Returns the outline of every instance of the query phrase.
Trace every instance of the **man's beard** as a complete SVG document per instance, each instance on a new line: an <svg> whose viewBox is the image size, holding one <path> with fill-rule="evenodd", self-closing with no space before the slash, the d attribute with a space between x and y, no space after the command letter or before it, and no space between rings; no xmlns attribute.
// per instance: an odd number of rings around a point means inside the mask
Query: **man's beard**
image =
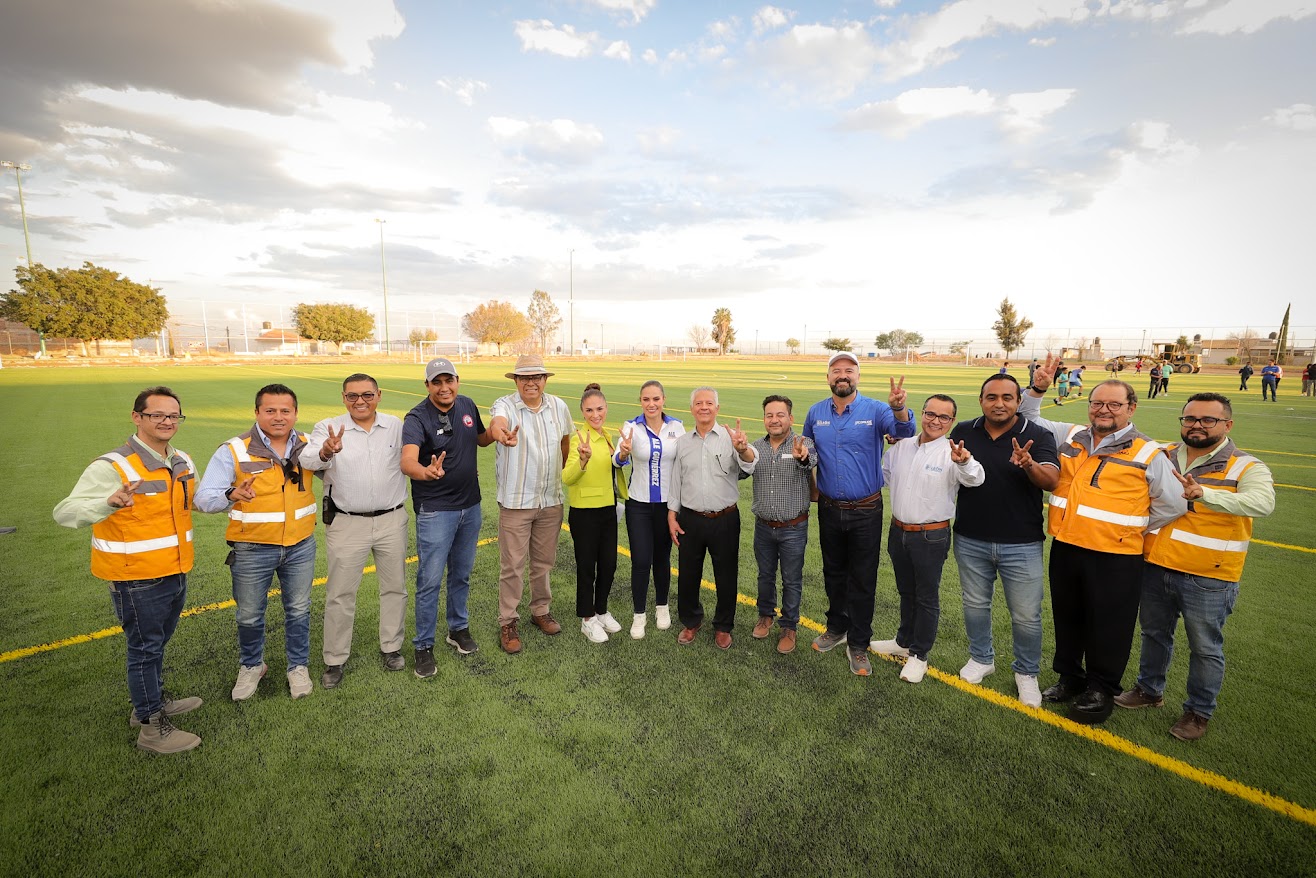
<svg viewBox="0 0 1316 878"><path fill-rule="evenodd" d="M854 395L856 388L854 384L847 379L841 379L830 385L830 387L834 395L841 398L845 398ZM842 384L846 385L844 389L840 389Z"/></svg>
<svg viewBox="0 0 1316 878"><path fill-rule="evenodd" d="M1217 441L1208 435L1196 436L1182 435L1183 442L1192 448L1211 448Z"/></svg>

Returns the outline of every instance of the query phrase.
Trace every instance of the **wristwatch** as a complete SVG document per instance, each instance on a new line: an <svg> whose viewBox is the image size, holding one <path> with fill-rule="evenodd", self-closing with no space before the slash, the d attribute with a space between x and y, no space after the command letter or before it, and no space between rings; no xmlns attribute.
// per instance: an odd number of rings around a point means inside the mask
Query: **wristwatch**
<svg viewBox="0 0 1316 878"><path fill-rule="evenodd" d="M236 487L237 486L232 486L224 492L224 496L227 501L232 502L232 495Z"/></svg>

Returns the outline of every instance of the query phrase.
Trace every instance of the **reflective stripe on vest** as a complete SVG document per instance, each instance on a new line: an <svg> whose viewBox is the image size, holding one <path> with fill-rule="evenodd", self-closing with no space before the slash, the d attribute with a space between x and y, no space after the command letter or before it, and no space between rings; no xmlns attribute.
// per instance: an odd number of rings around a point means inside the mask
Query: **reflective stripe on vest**
<svg viewBox="0 0 1316 878"><path fill-rule="evenodd" d="M283 466L265 455L253 428L251 432L226 441L234 460L234 485L248 478L254 478L255 500L236 503L228 512L229 523L224 536L228 541L287 546L294 545L313 535L317 505L309 484L309 474L303 472L303 487L299 489L288 477ZM289 452L293 461L306 440L304 434L294 432L289 435ZM250 443L257 441L257 454L251 454Z"/></svg>
<svg viewBox="0 0 1316 878"><path fill-rule="evenodd" d="M1210 509L1205 503L1193 502L1184 515L1165 525L1148 539L1144 554L1148 562L1178 572L1230 582L1240 581L1252 532L1252 518ZM1193 470L1199 483L1214 490L1236 493L1239 481L1249 467L1258 462L1257 458L1239 451L1229 439L1209 459Z"/></svg>
<svg viewBox="0 0 1316 878"><path fill-rule="evenodd" d="M130 481L140 481L144 477L132 466L127 457L116 451L112 451L101 456L119 466Z"/></svg>
<svg viewBox="0 0 1316 878"><path fill-rule="evenodd" d="M1094 519L1105 522L1133 527L1145 528L1149 522L1149 516L1142 516L1124 515L1081 504L1074 510L1077 515Z"/></svg>
<svg viewBox="0 0 1316 878"><path fill-rule="evenodd" d="M179 537L176 534L155 539L124 542L109 541L93 537L92 542L93 547L101 551L117 554L138 554L165 548L175 547L179 545ZM193 533L190 529L185 535L186 542L192 542Z"/></svg>
<svg viewBox="0 0 1316 878"><path fill-rule="evenodd" d="M151 455L134 440L98 458L112 466L125 485L135 484L134 505L117 510L92 526L91 565L93 576L110 581L147 580L189 572L193 566L192 523L186 482L196 477L190 458L177 452L179 460L163 463Z"/></svg>
<svg viewBox="0 0 1316 878"><path fill-rule="evenodd" d="M1060 448L1061 479L1048 500L1048 532L1058 540L1095 551L1117 554L1143 554L1144 534L1150 519L1150 501L1146 469L1162 447L1144 435L1134 431L1118 444L1095 454L1090 453L1084 441L1096 438L1082 435L1088 428L1073 424L1066 432L1067 440Z"/></svg>

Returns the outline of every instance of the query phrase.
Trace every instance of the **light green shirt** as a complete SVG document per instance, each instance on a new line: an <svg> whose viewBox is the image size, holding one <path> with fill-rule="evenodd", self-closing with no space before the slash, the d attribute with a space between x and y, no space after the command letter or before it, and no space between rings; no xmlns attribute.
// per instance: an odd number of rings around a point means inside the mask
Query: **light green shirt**
<svg viewBox="0 0 1316 878"><path fill-rule="evenodd" d="M1203 497L1198 501L1213 510L1229 514L1254 518L1265 517L1273 511L1275 503L1273 475L1263 462L1259 460L1242 474L1235 492L1202 485ZM1226 440L1222 439L1220 443L1208 450L1190 467L1187 462L1187 446L1182 444L1175 451L1179 472L1187 473L1208 461Z"/></svg>
<svg viewBox="0 0 1316 878"><path fill-rule="evenodd" d="M108 498L124 485L122 478L112 464L105 460L98 458L88 465L69 496L56 505L53 511L54 520L62 526L73 528L85 527L101 522L118 510L107 503ZM140 441L135 445L168 467L171 459L177 452L171 445L167 447L168 457L161 456Z"/></svg>
<svg viewBox="0 0 1316 878"><path fill-rule="evenodd" d="M568 498L570 506L577 509L609 507L615 504L614 487L614 467L612 459L613 447L605 432L601 434L589 427L585 428L589 439L591 454L588 464L582 470L578 451L579 437L573 438L569 457L562 471L563 481L568 489Z"/></svg>

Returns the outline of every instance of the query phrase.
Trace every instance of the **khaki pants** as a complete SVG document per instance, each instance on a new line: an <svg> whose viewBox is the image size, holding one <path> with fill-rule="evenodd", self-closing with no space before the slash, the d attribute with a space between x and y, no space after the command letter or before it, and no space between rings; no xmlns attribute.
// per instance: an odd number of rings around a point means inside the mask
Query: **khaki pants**
<svg viewBox="0 0 1316 878"><path fill-rule="evenodd" d="M563 516L563 504L536 509L510 509L499 506L500 577L499 584L499 625L505 625L517 620L519 606L524 589L522 577L529 556L530 608L532 615L539 616L549 613L551 600L550 573L555 563Z"/></svg>
<svg viewBox="0 0 1316 878"><path fill-rule="evenodd" d="M343 665L350 655L357 594L365 566L373 552L380 592L379 635L380 650L387 653L400 650L403 644L407 603L405 576L408 516L405 507L376 517L355 516L340 512L326 531L326 550L328 565L322 656L326 665Z"/></svg>

